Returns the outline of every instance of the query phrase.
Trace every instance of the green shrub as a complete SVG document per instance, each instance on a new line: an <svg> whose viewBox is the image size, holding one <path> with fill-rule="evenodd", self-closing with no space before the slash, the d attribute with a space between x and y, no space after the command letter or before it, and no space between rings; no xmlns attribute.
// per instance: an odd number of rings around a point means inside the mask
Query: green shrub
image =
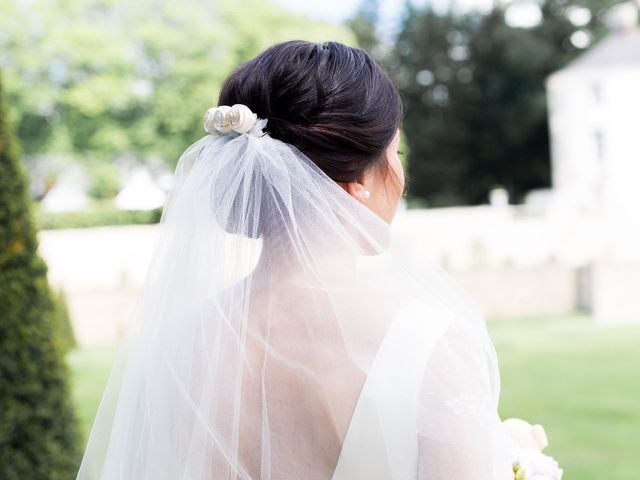
<svg viewBox="0 0 640 480"><path fill-rule="evenodd" d="M98 209L83 211L59 212L49 212L39 209L36 213L36 219L39 229L47 230L71 228L83 228L101 226L139 224L153 224L159 222L162 214L162 208L147 211L139 210L120 210L113 208L107 209Z"/></svg>
<svg viewBox="0 0 640 480"><path fill-rule="evenodd" d="M116 166L110 163L103 161L95 160L89 163L89 172L91 179L91 185L88 192L91 197L97 199L108 199L113 198L117 195L121 188L121 181L120 174Z"/></svg>
<svg viewBox="0 0 640 480"><path fill-rule="evenodd" d="M56 335L54 302L47 278L47 266L37 252L37 238L33 220L26 175L19 160L19 147L7 124L3 93L0 82L0 333L0 479L5 480L67 480L75 477L80 458L78 423L71 404L68 371L61 340Z"/></svg>

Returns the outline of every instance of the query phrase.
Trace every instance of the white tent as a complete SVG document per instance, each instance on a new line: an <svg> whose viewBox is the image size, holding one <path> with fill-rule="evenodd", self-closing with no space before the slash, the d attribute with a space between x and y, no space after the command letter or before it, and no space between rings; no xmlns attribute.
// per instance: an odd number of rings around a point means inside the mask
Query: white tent
<svg viewBox="0 0 640 480"><path fill-rule="evenodd" d="M115 202L118 208L126 210L151 210L163 206L166 198L166 192L158 187L153 180L149 171L146 167L137 167L128 175L128 179L124 187L116 197Z"/></svg>
<svg viewBox="0 0 640 480"><path fill-rule="evenodd" d="M88 180L85 173L79 168L71 167L64 171L60 176L53 187L47 193L41 201L42 208L48 211L54 212L83 210L89 203L89 199L87 192Z"/></svg>

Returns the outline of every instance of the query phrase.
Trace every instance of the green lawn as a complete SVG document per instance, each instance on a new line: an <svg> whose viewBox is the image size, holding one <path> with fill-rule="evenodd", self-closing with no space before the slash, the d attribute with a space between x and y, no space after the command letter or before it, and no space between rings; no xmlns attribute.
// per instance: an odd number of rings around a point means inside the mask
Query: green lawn
<svg viewBox="0 0 640 480"><path fill-rule="evenodd" d="M488 324L499 357L502 381L500 412L501 418L518 417L545 426L550 446L544 451L557 459L565 472L562 480L636 480L640 474L640 326L605 328L595 327L586 316L557 319L492 320ZM108 347L75 350L69 357L73 375L74 397L86 436L90 429L116 350Z"/></svg>
<svg viewBox="0 0 640 480"><path fill-rule="evenodd" d="M91 426L104 390L117 349L113 347L93 347L76 349L69 354L69 359L72 375L72 393L81 425L81 429L86 440L91 429Z"/></svg>
<svg viewBox="0 0 640 480"><path fill-rule="evenodd" d="M489 322L489 327L499 358L502 382L500 413L502 418L515 416L544 425L550 444L544 452L555 457L565 471L564 480L580 479L618 480L639 478L640 466L640 327L599 328L593 325L586 316L563 319L532 319L514 322L504 321Z"/></svg>

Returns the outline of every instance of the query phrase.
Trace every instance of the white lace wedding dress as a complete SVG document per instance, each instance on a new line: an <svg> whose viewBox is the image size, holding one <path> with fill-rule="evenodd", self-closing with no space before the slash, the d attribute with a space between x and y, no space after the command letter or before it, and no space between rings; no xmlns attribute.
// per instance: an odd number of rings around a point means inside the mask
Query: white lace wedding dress
<svg viewBox="0 0 640 480"><path fill-rule="evenodd" d="M488 385L482 386L482 359L475 356L473 349L454 351L466 344L453 317L444 310L434 310L417 301L411 301L400 310L381 343L358 399L340 454L332 480L451 480L455 479L492 480L513 480L509 450L510 444L494 406ZM444 370L449 376L441 376L438 369L447 362ZM416 437L416 424L420 434Z"/></svg>

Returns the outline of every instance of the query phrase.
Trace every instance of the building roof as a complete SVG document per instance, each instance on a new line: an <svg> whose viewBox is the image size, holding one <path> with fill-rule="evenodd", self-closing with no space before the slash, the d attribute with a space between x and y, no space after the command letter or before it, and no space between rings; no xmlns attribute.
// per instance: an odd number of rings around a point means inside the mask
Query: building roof
<svg viewBox="0 0 640 480"><path fill-rule="evenodd" d="M558 72L571 72L577 70L605 70L614 67L640 67L640 28L636 28L631 30L613 32L595 45L584 54L568 64L565 68Z"/></svg>

